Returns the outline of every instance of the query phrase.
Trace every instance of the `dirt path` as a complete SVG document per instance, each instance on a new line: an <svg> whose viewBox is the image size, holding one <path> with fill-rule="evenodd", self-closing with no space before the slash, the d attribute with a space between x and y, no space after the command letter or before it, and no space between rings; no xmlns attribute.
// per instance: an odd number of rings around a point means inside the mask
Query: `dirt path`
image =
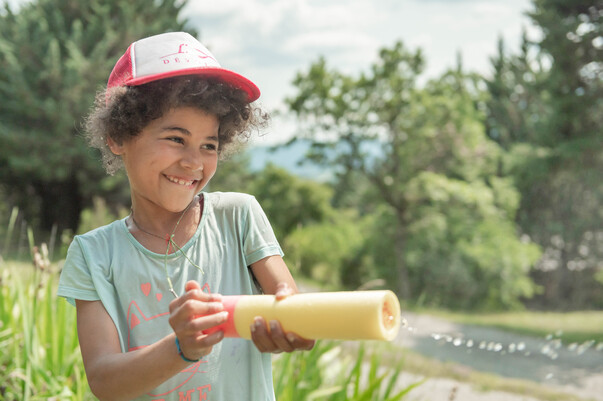
<svg viewBox="0 0 603 401"><path fill-rule="evenodd" d="M509 333L501 330L479 326L461 325L430 316L404 313L408 325L402 328L396 340L399 345L409 348L423 355L443 361L458 363L474 370L492 373L505 377L531 380L548 386L552 389L571 394L587 399L603 400L603 348L594 344L566 345L553 338L541 339ZM503 400L507 401L534 400L529 398L510 394L497 392L483 393L473 390L467 383L459 383L449 379L435 379L429 380L411 393L418 400L449 400L453 391L454 399L469 401L475 400L494 401ZM411 384L416 377L407 375L403 380Z"/></svg>
<svg viewBox="0 0 603 401"><path fill-rule="evenodd" d="M493 328L458 324L428 315L411 313L403 311L403 316L406 321L395 341L399 345L413 350L425 356L445 362L452 362L473 370L495 374L504 377L528 380L542 384L554 390L574 395L587 400L603 401L603 346L595 344L578 344L574 345L562 344L554 338L542 339L511 333ZM427 381L411 391L408 399L414 401L542 401L530 397L498 391L483 392L466 383L447 378L430 377ZM401 389L424 378L404 371L398 384ZM298 286L301 292L312 292L320 290L302 284Z"/></svg>

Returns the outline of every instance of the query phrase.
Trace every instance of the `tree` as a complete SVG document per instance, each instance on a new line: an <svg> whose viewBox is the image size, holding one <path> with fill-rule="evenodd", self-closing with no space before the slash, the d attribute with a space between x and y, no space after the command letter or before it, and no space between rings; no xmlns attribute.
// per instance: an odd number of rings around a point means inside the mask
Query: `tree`
<svg viewBox="0 0 603 401"><path fill-rule="evenodd" d="M247 193L251 191L252 180L258 175L250 169L250 154L241 149L240 153L233 154L226 159L219 161L219 167L208 185L204 190L209 191L230 191L243 192Z"/></svg>
<svg viewBox="0 0 603 401"><path fill-rule="evenodd" d="M533 275L544 291L537 304L544 307L579 308L603 307L602 284L594 279L602 270L600 263L603 246L601 203L603 196L603 186L600 176L603 166L603 142L600 137L603 125L603 51L601 16L603 1L584 1L534 0L530 17L542 31L542 39L532 43L524 36L519 54L509 55L500 43L498 56L493 59L494 75L488 82L490 98L487 102L489 135L509 151L503 164L506 172L512 175L521 194L521 202L517 220L522 230L544 249L543 257L537 264Z"/></svg>
<svg viewBox="0 0 603 401"><path fill-rule="evenodd" d="M366 240L364 227L367 225L355 210L334 209L323 221L318 221L296 227L283 241L286 261L294 273L298 272L314 280L327 287L356 289L371 278L368 266L363 260L362 251Z"/></svg>
<svg viewBox="0 0 603 401"><path fill-rule="evenodd" d="M410 114L411 96L415 96L415 83L424 66L421 52L410 53L400 41L391 49L381 49L379 62L372 66L371 75L363 74L356 79L335 71L328 71L324 58L314 63L306 74L299 73L294 81L298 89L298 95L288 101L290 107L306 124L302 133L313 139L312 153L307 156L320 163L336 166L341 180L347 180L355 172L360 172L394 210L395 226L401 228L395 231L395 250L403 251L405 243L405 232L402 228L405 224L406 202L399 190L400 186L391 186L395 182L403 183L408 180L406 166L401 165L408 160L402 160L396 153L404 149L402 145L407 138L409 121L399 117ZM404 264L402 254L396 256L397 287L404 299L410 297L408 269ZM378 142L382 136L385 141L383 161L390 160L390 166L383 162L379 167L372 165L368 155L368 147Z"/></svg>
<svg viewBox="0 0 603 401"><path fill-rule="evenodd" d="M549 72L547 90L551 93L550 102L553 112L548 121L548 144L552 145L569 140L580 140L599 135L603 122L603 52L603 15L603 0L574 0L570 1L554 0L533 0L534 10L528 14L534 22L542 29L543 37L537 44L540 49L551 58L551 66Z"/></svg>
<svg viewBox="0 0 603 401"><path fill-rule="evenodd" d="M257 197L268 217L278 238L283 240L295 229L309 224L323 221L328 217L332 210L330 202L333 193L327 185L295 177L282 168L269 164L256 175L250 184L249 192Z"/></svg>
<svg viewBox="0 0 603 401"><path fill-rule="evenodd" d="M425 66L420 51L411 52L400 42L389 49L381 49L379 60L371 67L370 72L353 77L328 69L324 58L313 64L306 73L299 73L294 82L298 90L297 96L287 100L290 108L301 120L300 134L313 140L312 152L306 157L337 169L339 180L347 183L351 193L356 189L350 178L360 174L369 182L377 203L377 212L383 216L373 234L374 257L395 274L390 281L405 300L414 298L428 287L421 277L429 269L439 276L468 274L476 282L485 267L478 264L472 273L472 266L461 260L455 273L449 262L461 245L471 248L471 244L490 234L478 228L490 217L495 216L510 227L501 234L514 246L521 248L513 229L514 206L505 201L512 189L500 190L497 179L500 148L486 137L480 105L483 100L478 77L463 72L460 60L458 67L421 88L416 83ZM442 248L437 265L429 266L426 258L433 247L423 246L415 249L414 244L431 232L414 229L436 215L441 214L442 224L433 235L456 235L449 250ZM469 200L460 202L468 207L466 218L459 218L446 206L464 198L482 200L480 204L491 212L485 214ZM529 266L523 261L510 261L498 271L518 273L525 280ZM490 304L509 306L520 296L529 296L532 288L528 279L523 289L512 295L513 301L505 302L500 295ZM441 205L422 214L429 205ZM444 304L451 297L447 296L436 303ZM485 295L471 299L485 300Z"/></svg>
<svg viewBox="0 0 603 401"><path fill-rule="evenodd" d="M517 143L532 143L536 144L541 141L537 136L548 131L543 127L553 112L547 104L545 99L550 95L544 89L547 85L548 75L546 66L547 62L543 54L533 51L533 47L524 31L521 42L520 53L512 57L508 56L503 39L499 39L496 56L491 59L493 70L492 77L485 80L488 94L486 113L486 127L488 136L507 150Z"/></svg>
<svg viewBox="0 0 603 401"><path fill-rule="evenodd" d="M6 3L0 14L0 96L4 100L0 112L0 185L4 186L9 196L8 202L20 205L29 216L38 216L41 228L48 229L55 223L64 228L76 230L81 210L92 202L93 194L105 195L116 192L125 185L125 180L112 178L106 180L98 155L90 151L81 137L81 120L93 103L95 92L105 84L112 67L130 43L142 37L170 30L185 30L185 23L180 21L178 16L185 2L174 0L134 0L125 2L114 0L37 0L23 4L16 12Z"/></svg>

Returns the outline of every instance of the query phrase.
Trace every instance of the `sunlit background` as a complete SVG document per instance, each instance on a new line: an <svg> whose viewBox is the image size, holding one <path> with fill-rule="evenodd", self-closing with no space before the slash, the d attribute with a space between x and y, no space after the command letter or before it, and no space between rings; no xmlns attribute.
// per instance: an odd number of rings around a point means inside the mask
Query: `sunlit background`
<svg viewBox="0 0 603 401"><path fill-rule="evenodd" d="M524 13L530 8L530 0L490 1L462 0L368 0L298 1L257 0L245 1L229 0L218 2L190 1L183 11L193 27L199 30L201 40L214 54L223 66L244 73L257 83L262 91L261 102L268 108L283 111L283 99L292 94L292 81L296 72L321 56L325 56L330 65L347 73L366 71L377 58L379 49L401 40L410 48L420 48L424 53L427 63L423 79L436 76L456 65L459 55L466 69L486 74L492 73L490 58L496 54L498 39L503 37L509 49L518 49L523 31L537 40L540 34ZM292 122L281 116L275 118L272 132L261 139L261 143L268 144L283 142L293 135Z"/></svg>
<svg viewBox="0 0 603 401"><path fill-rule="evenodd" d="M404 320L398 338L392 343L322 342L313 351L274 358L278 400L429 400L466 401L603 400L603 23L602 0L235 0L182 2L135 0L0 0L0 63L0 399L91 399L78 351L74 309L55 297L56 282L71 238L129 214L129 194L125 175L107 176L101 168L98 154L87 148L82 136L82 121L115 62L130 42L153 33L177 29L193 31L223 65L252 79L262 90L261 105L272 114L272 124L238 156L222 163L208 190L251 192L261 202L284 249L286 261L303 291L392 289L401 300Z"/></svg>

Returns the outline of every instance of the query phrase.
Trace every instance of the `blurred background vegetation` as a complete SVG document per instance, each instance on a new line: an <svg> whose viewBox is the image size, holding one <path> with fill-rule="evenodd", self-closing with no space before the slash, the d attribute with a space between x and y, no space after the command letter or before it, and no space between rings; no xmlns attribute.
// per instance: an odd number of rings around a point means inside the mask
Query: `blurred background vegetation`
<svg viewBox="0 0 603 401"><path fill-rule="evenodd" d="M304 143L307 151L300 159L331 172L329 181L311 181L270 163L257 172L249 168L252 149L222 164L208 190L244 191L256 196L266 211L285 250L287 262L297 277L310 279L328 288L388 287L394 290L407 305L469 310L505 310L525 308L555 310L603 309L603 179L603 42L602 35L603 2L590 0L534 0L530 18L543 34L537 43L524 38L518 53L509 52L501 39L496 56L491 59L493 75L485 77L465 70L460 59L455 67L435 79L422 79L426 63L420 49L409 49L402 41L382 49L376 62L366 72L351 76L330 67L327 58L317 60L294 77L295 93L285 101L297 120L297 136L283 147ZM129 213L129 197L126 177L105 175L97 153L88 149L81 135L81 122L115 62L129 44L140 37L168 30L185 30L197 35L180 15L184 1L33 0L14 11L6 3L0 12L0 252L5 260L29 258L28 227L35 233L36 243L47 242L51 260L60 261L73 234L81 233Z"/></svg>

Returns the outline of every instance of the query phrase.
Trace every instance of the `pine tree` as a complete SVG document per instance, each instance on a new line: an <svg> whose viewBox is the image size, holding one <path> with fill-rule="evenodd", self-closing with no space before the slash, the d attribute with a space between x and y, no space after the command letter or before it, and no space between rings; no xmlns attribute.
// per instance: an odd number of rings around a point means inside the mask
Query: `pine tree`
<svg viewBox="0 0 603 401"><path fill-rule="evenodd" d="M106 179L97 154L88 149L81 135L82 118L92 105L95 94L105 84L112 67L130 43L142 37L167 31L187 30L184 22L178 17L185 2L173 0L134 0L126 1L110 0L34 0L14 10L6 3L0 13L0 96L2 103L0 110L0 183L7 195L7 201L24 209L30 221L37 219L41 228L48 229L54 224L76 230L81 210L91 203L92 193L119 191L115 179Z"/></svg>
<svg viewBox="0 0 603 401"><path fill-rule="evenodd" d="M498 55L492 60L494 73L488 84L490 95L487 108L489 135L509 150L505 165L510 170L521 193L521 204L517 219L523 231L543 248L544 256L537 265L534 277L544 290L538 306L569 308L603 307L602 285L593 278L603 275L600 262L603 246L601 203L603 199L603 185L600 177L603 170L603 57L603 0L535 0L529 15L542 32L542 38L533 43L524 37L519 55L508 55L501 43Z"/></svg>

